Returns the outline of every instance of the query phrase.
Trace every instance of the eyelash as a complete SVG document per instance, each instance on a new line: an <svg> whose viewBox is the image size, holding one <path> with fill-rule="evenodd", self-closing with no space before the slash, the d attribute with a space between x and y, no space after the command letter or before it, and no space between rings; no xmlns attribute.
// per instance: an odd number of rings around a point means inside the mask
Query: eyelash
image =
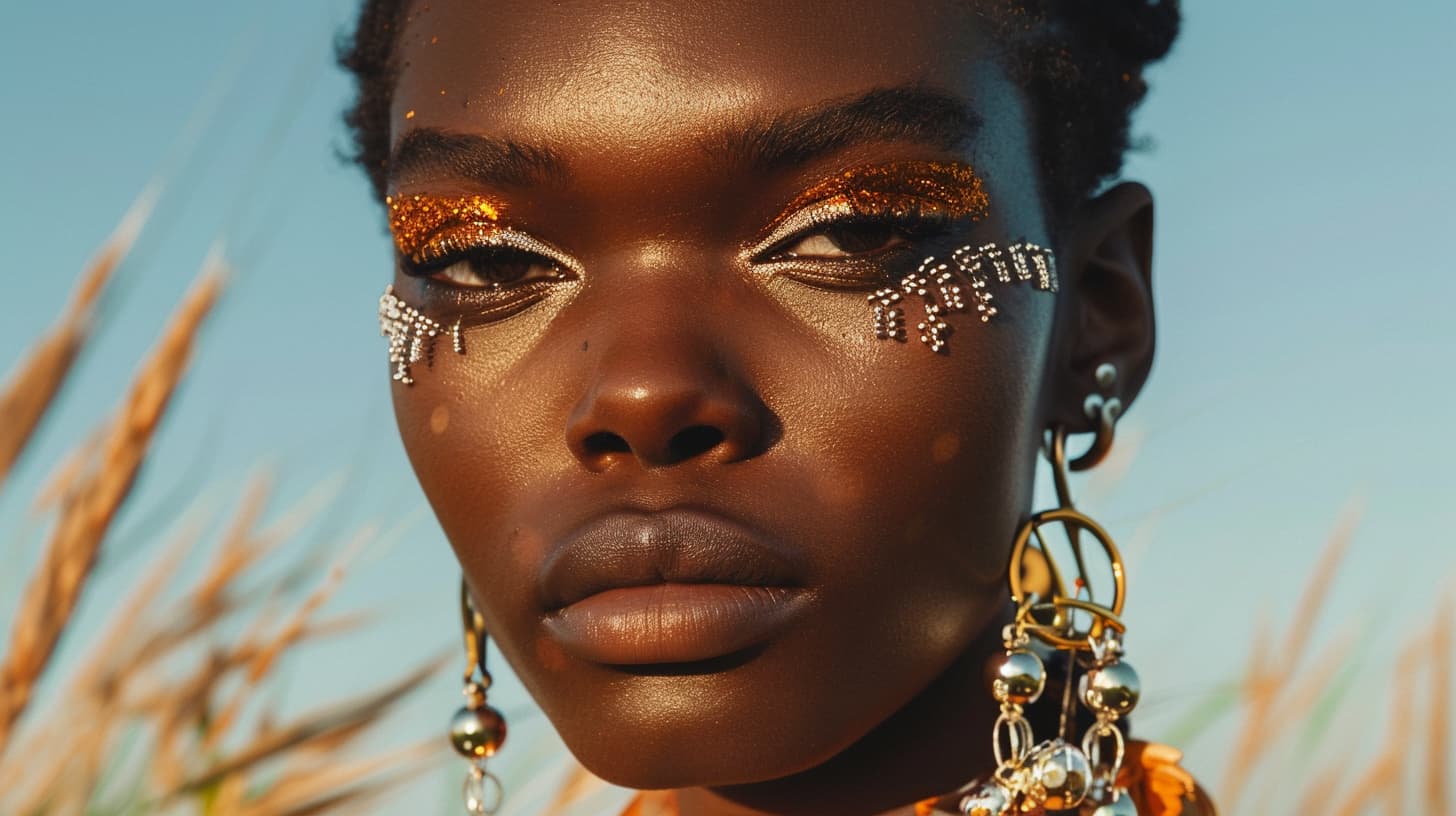
<svg viewBox="0 0 1456 816"><path fill-rule="evenodd" d="M940 237L948 233L957 219L944 213L930 212L860 212L843 202L819 208L810 208L787 219L773 234L750 253L752 262L782 269L784 275L807 283L838 288L859 288L882 283L896 277L883 263L891 257L908 253L918 244ZM839 256L804 256L788 252L789 248L832 229L867 227L887 229L904 241L898 245Z"/></svg>
<svg viewBox="0 0 1456 816"><path fill-rule="evenodd" d="M418 261L402 256L400 261L403 273L411 277L431 279L450 285L448 281L433 278L462 263L470 263L472 274L486 282L485 286L476 286L457 282L453 284L462 288L498 291L516 283L509 280L493 280L495 276L481 269L497 270L513 265L536 266L548 267L552 272L551 277L558 278L562 275L559 264L555 259L512 247L468 247L458 250L453 250L429 261Z"/></svg>
<svg viewBox="0 0 1456 816"><path fill-rule="evenodd" d="M927 202L923 210L916 206L897 206L894 211L867 211L842 199L803 209L787 218L749 254L753 263L789 267L785 274L812 284L854 288L881 283L893 276L882 265L885 258L910 250L914 244L946 234L956 219L936 209L935 202ZM401 273L451 292L458 299L497 301L490 311L511 311L540 299L552 283L577 276L579 270L549 246L527 234L509 228L483 227L474 224L457 227L430 239L413 256L399 255ZM859 228L888 229L887 241L899 238L903 243L835 256L798 255L788 249L822 234ZM528 277L533 266L548 268L548 276L525 280L494 280L482 267L495 271L509 264L525 266ZM480 286L435 277L462 263L470 265L470 274L489 284Z"/></svg>
<svg viewBox="0 0 1456 816"><path fill-rule="evenodd" d="M400 270L407 276L425 280L429 283L478 296L490 296L516 289L574 278L580 273L578 267L553 248L529 235L512 229L466 225L433 237L411 256L401 254L399 258ZM512 264L525 267L522 277L529 276L532 267L540 266L547 270L547 276L521 281L495 279L494 272ZM468 264L469 272L487 285L474 285L435 277L460 264Z"/></svg>
<svg viewBox="0 0 1456 816"><path fill-rule="evenodd" d="M943 234L950 225L951 219L940 215L886 214L862 213L827 220L783 238L755 257L767 260L821 260L834 262L837 258L816 256L801 256L788 251L787 247L800 243L815 236L827 233L833 229L850 229L862 227L887 229L908 240L921 240ZM884 250L871 249L858 252L847 252L842 258L870 257L883 254Z"/></svg>

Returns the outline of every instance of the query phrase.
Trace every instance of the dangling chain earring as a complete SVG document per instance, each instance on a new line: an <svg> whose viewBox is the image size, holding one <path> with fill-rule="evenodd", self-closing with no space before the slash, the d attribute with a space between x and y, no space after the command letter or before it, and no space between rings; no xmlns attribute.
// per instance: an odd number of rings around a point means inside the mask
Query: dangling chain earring
<svg viewBox="0 0 1456 816"><path fill-rule="evenodd" d="M462 614L467 663L464 675L464 694L467 704L457 711L450 722L450 738L455 749L471 763L463 788L464 803L467 813L473 816L488 816L497 812L503 797L503 790L498 778L485 769L485 759L493 756L504 742L507 730L505 720L499 711L487 705L487 692L492 683L492 677L486 667L487 640L484 619L471 600L468 587L462 575L460 604Z"/></svg>
<svg viewBox="0 0 1456 816"><path fill-rule="evenodd" d="M1053 469L1059 507L1033 515L1020 529L1012 550L1008 578L1016 617L1002 632L1006 651L990 660L987 679L1001 711L992 733L997 769L989 780L972 784L959 803L963 816L997 816L1077 809L1085 816L1138 816L1132 797L1116 784L1127 747L1118 720L1134 708L1141 692L1137 673L1121 660L1124 625L1120 619L1125 597L1123 564L1114 542L1100 526L1073 506L1067 485L1066 429L1060 426L1051 430L1045 451ZM1023 708L1039 699L1046 685L1046 664L1031 647L1034 641L1065 654L1069 673L1080 663L1087 670L1078 684L1078 696L1096 720L1076 742L1070 677L1062 703L1061 726L1055 737L1036 744ZM1096 438L1086 453L1069 463L1072 470L1086 470L1101 461L1110 449L1122 401L1110 395L1118 375L1114 366L1103 363L1095 374L1100 393L1089 396L1084 408L1096 428ZM1108 599L1094 599L1082 549L1083 533L1100 543L1112 572L1112 596ZM1069 588L1040 531L1049 524L1061 524L1066 531L1077 575ZM1046 574L1045 587L1030 588L1023 572L1036 560Z"/></svg>

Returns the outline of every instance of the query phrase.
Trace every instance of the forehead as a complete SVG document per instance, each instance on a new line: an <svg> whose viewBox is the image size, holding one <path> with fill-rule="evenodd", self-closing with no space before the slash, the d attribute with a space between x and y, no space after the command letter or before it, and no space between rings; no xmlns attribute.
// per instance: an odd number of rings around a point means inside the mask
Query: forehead
<svg viewBox="0 0 1456 816"><path fill-rule="evenodd" d="M701 136L706 128L731 126L735 120L809 106L879 88L914 85L948 91L983 109L978 93L992 67L990 48L967 3L921 0L912 5L870 0L823 2L542 2L538 0L418 0L411 4L398 36L399 75L391 117L392 142L413 125L491 133L524 142L626 148L624 160L643 160L654 145Z"/></svg>

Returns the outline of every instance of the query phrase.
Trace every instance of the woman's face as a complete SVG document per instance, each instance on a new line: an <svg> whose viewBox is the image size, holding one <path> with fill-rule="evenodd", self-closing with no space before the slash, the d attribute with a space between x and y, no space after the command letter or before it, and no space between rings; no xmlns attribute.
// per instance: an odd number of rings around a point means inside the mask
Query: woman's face
<svg viewBox="0 0 1456 816"><path fill-rule="evenodd" d="M942 354L918 342L912 305L908 342L877 339L868 294L913 270L924 257L991 242L1052 244L1040 201L1028 113L965 3L801 2L642 2L598 8L584 2L416 2L399 34L389 185L405 240L428 243L433 229L454 230L432 250L449 262L395 272L396 294L447 328L460 318L463 355L442 344L393 395L407 451L501 650L578 758L607 780L642 788L732 784L785 776L826 762L912 701L965 652L1004 607L1004 558L1028 497L1042 416L1041 393L1056 296L1027 285L993 286L998 315L983 325L972 312L949 317L954 334ZM467 225L419 214L440 202L480 210Z"/></svg>

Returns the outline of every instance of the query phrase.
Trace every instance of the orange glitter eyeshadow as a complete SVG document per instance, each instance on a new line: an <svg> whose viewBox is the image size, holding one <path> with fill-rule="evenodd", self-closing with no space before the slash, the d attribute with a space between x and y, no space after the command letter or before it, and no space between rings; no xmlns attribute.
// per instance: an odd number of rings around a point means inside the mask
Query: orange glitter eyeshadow
<svg viewBox="0 0 1456 816"><path fill-rule="evenodd" d="M386 202L389 212L389 226L397 248L406 257L413 257L446 227L494 226L500 217L501 206L489 199L479 195L444 197L418 194L404 198L387 197Z"/></svg>
<svg viewBox="0 0 1456 816"><path fill-rule="evenodd" d="M856 212L897 215L938 214L953 218L983 218L989 209L989 199L980 178L970 166L954 162L910 161L879 165L867 165L847 170L806 190L793 200L773 222L771 230L808 205L843 203Z"/></svg>

